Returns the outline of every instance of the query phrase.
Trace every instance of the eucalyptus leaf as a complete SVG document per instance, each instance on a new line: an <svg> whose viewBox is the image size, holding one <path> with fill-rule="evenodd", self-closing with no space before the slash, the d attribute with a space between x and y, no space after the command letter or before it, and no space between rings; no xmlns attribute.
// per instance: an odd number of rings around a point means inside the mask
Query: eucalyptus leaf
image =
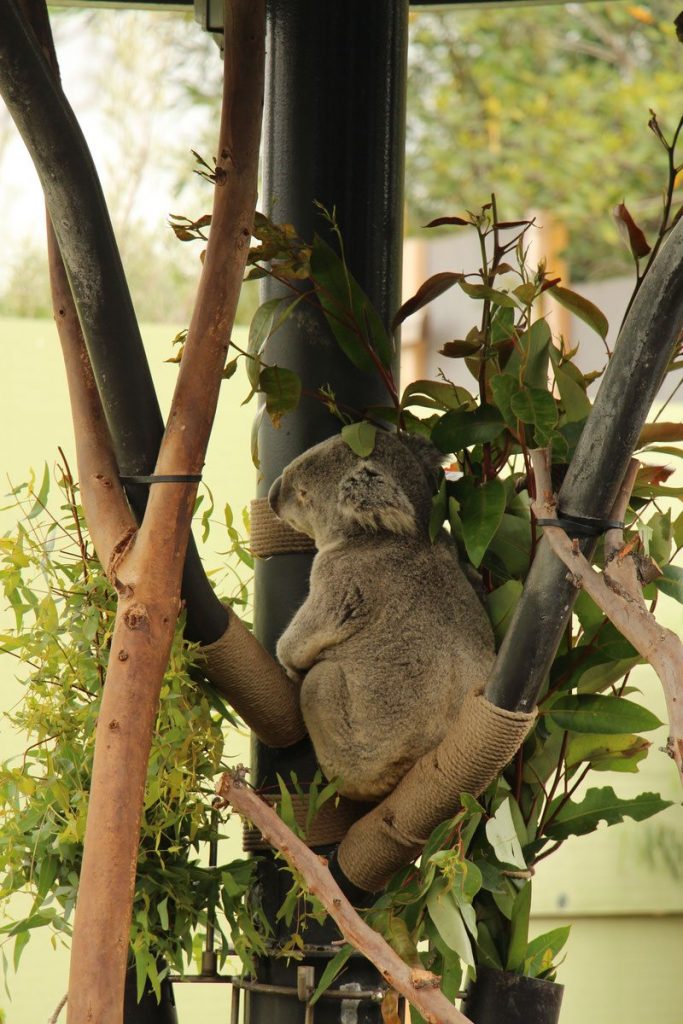
<svg viewBox="0 0 683 1024"><path fill-rule="evenodd" d="M489 615L497 645L501 643L511 621L513 614L522 592L523 587L521 582L513 579L508 581L486 596Z"/></svg>
<svg viewBox="0 0 683 1024"><path fill-rule="evenodd" d="M389 370L393 357L393 344L375 308L345 265L342 259L321 237L316 235L313 242L310 260L310 269L317 296L329 326L341 350L357 368L372 374L377 373L377 367L371 353L375 353L384 368Z"/></svg>
<svg viewBox="0 0 683 1024"><path fill-rule="evenodd" d="M265 408L274 426L279 427L283 414L296 409L300 401L302 385L299 376L289 369L277 366L268 366L262 369L259 378L259 390L265 394Z"/></svg>
<svg viewBox="0 0 683 1024"><path fill-rule="evenodd" d="M576 732L604 734L622 734L628 732L640 732L652 730L662 725L661 721L649 710L622 697L593 694L562 695L553 703L548 712L553 721L562 728Z"/></svg>
<svg viewBox="0 0 683 1024"><path fill-rule="evenodd" d="M515 900L512 910L510 939L506 964L506 970L520 972L523 966L527 950L528 942L529 921L531 905L532 886L531 881L527 881L522 887Z"/></svg>
<svg viewBox="0 0 683 1024"><path fill-rule="evenodd" d="M356 454L363 458L367 457L372 454L374 449L377 430L376 426L366 421L360 421L360 422L349 424L343 427L341 431L341 436L344 441L351 449Z"/></svg>
<svg viewBox="0 0 683 1024"><path fill-rule="evenodd" d="M433 885L427 896L427 908L433 922L441 937L448 947L455 952L467 966L474 966L474 958L471 940L452 892L442 880Z"/></svg>
<svg viewBox="0 0 683 1024"><path fill-rule="evenodd" d="M478 443L482 443L495 440L503 431L505 425L499 410L489 405L483 405L471 412L459 411L449 411L438 421L432 432L432 441L442 453L454 453Z"/></svg>
<svg viewBox="0 0 683 1024"><path fill-rule="evenodd" d="M354 952L354 947L348 944L343 946L327 964L321 976L317 986L310 1000L310 1005L314 1005L320 997L332 984Z"/></svg>
<svg viewBox="0 0 683 1024"><path fill-rule="evenodd" d="M506 799L500 805L493 816L487 822L485 828L487 837L500 863L524 870L527 866L517 834L510 807L510 800Z"/></svg>
<svg viewBox="0 0 683 1024"><path fill-rule="evenodd" d="M566 839L571 835L582 835L594 831L602 820L611 825L622 822L626 816L638 821L644 820L672 805L672 801L664 800L659 794L648 792L629 798L618 798L611 787L590 788L581 801L576 802L559 797L555 798L550 809L550 815L544 831L549 838L556 840Z"/></svg>
<svg viewBox="0 0 683 1024"><path fill-rule="evenodd" d="M588 762L594 771L611 771L634 772L638 771L638 765L646 756L651 745L649 741L635 734L598 734L585 733L571 735L566 750L566 763L568 768L583 762Z"/></svg>
<svg viewBox="0 0 683 1024"><path fill-rule="evenodd" d="M479 565L492 539L498 530L504 513L506 496L504 486L500 480L493 479L480 486L474 486L471 477L465 477L457 483L457 499L460 504L460 517L462 524L464 545L470 560L475 568Z"/></svg>
<svg viewBox="0 0 683 1024"><path fill-rule="evenodd" d="M548 291L554 299L598 333L601 338L606 339L609 327L607 319L601 311L590 300L569 289L559 286L555 286Z"/></svg>
<svg viewBox="0 0 683 1024"><path fill-rule="evenodd" d="M571 926L567 925L556 928L532 939L528 945L524 962L524 974L530 977L538 977L552 968L554 961L558 954L564 947L570 934Z"/></svg>
<svg viewBox="0 0 683 1024"><path fill-rule="evenodd" d="M535 441L537 446L545 446L558 419L558 414L555 401L550 393L546 389L525 387L516 393L512 394L510 400L510 410L519 420L535 426Z"/></svg>

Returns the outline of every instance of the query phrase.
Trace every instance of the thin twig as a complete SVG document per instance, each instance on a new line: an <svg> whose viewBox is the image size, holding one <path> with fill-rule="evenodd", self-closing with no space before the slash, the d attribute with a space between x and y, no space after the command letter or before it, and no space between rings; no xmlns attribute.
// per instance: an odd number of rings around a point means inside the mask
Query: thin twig
<svg viewBox="0 0 683 1024"><path fill-rule="evenodd" d="M273 809L245 784L238 774L225 773L222 777L217 788L221 805L231 804L239 813L257 826L266 841L279 851L293 869L303 877L310 893L317 897L337 924L345 939L375 965L388 985L402 994L430 1024L468 1024L468 1018L458 1011L439 989L439 978L429 971L409 967L375 930L363 921L346 898L328 870L326 861L314 853L286 826Z"/></svg>
<svg viewBox="0 0 683 1024"><path fill-rule="evenodd" d="M57 1021L62 1010L66 1004L68 999L68 992L61 999L52 1015L48 1019L47 1024L57 1024Z"/></svg>
<svg viewBox="0 0 683 1024"><path fill-rule="evenodd" d="M569 569L575 585L586 592L622 634L651 665L661 680L667 707L670 730L667 751L675 762L683 783L683 644L673 632L660 625L644 604L634 599L624 587L610 587L608 576L594 570L580 550L559 527L546 526L544 532L553 551ZM550 477L550 453L543 448L530 452L537 484L537 497L534 504L537 516L551 519L555 514L555 504Z"/></svg>

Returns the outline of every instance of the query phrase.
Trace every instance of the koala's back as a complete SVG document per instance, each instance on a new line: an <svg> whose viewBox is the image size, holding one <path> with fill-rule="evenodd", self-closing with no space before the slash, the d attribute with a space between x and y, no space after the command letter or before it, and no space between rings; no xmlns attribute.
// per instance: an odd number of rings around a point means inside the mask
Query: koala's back
<svg viewBox="0 0 683 1024"><path fill-rule="evenodd" d="M423 539L387 535L370 538L349 548L341 547L317 555L311 578L310 599L316 600L316 593L335 594L335 611L347 631L347 638L324 651L303 682L301 696L303 713L323 770L329 776L343 778L342 793L360 799L378 798L387 793L422 754L435 747L456 719L466 690L483 686L494 659L494 645L489 620L446 539L433 545Z"/></svg>

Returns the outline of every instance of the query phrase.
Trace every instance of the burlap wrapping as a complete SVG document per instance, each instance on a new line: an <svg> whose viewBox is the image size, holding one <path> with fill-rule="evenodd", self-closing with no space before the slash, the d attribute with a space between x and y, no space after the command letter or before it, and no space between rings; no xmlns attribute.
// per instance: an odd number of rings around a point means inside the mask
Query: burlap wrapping
<svg viewBox="0 0 683 1024"><path fill-rule="evenodd" d="M457 722L435 750L423 756L380 804L350 828L338 851L339 864L345 876L358 887L371 893L383 888L393 873L417 855L435 827L458 811L460 793L467 792L477 797L511 760L532 726L537 713L513 712L498 708L481 695L470 691L466 698Z"/></svg>
<svg viewBox="0 0 683 1024"><path fill-rule="evenodd" d="M314 541L306 535L296 530L276 516L269 504L266 497L251 501L250 526L250 549L256 557L264 558L279 554L316 551Z"/></svg>
<svg viewBox="0 0 683 1024"><path fill-rule="evenodd" d="M290 794L296 823L303 831L305 841L309 847L326 846L339 843L344 837L352 824L371 809L371 804L352 801L342 797L337 800L333 797L327 800L314 815L308 828L306 826L309 804L309 797L295 794ZM271 848L258 829L245 823L243 834L243 847L245 851L253 851ZM280 800L280 795L262 795L262 799L275 806Z"/></svg>
<svg viewBox="0 0 683 1024"><path fill-rule="evenodd" d="M206 660L201 669L218 692L224 697L262 742L271 747L287 747L306 736L306 729L301 715L298 688L287 676L283 669L265 650L234 613L229 609L228 627L220 639L202 648L201 652Z"/></svg>

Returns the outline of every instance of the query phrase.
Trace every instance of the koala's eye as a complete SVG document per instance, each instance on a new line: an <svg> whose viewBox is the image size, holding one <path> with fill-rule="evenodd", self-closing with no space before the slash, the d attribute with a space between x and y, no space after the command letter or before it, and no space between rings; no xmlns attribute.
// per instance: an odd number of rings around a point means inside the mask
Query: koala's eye
<svg viewBox="0 0 683 1024"><path fill-rule="evenodd" d="M297 497L301 500L305 498L307 494L308 493L306 489L299 487L297 490Z"/></svg>

